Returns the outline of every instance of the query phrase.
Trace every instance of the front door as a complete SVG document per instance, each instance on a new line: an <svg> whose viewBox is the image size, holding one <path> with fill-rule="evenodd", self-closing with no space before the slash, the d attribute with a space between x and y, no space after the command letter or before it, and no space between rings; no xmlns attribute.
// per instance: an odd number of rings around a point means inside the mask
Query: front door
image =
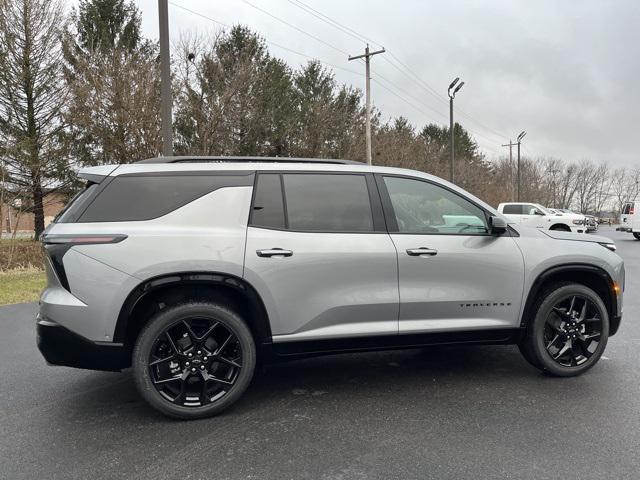
<svg viewBox="0 0 640 480"><path fill-rule="evenodd" d="M247 232L244 276L257 290L264 302L269 316L274 342L321 340L350 337L398 334L398 290L396 253L393 243L385 229L380 201L372 174L296 173L264 173L257 175L250 225Z"/></svg>
<svg viewBox="0 0 640 480"><path fill-rule="evenodd" d="M508 235L494 236L488 233L487 215L481 207L458 193L426 180L397 176L382 176L378 179L391 236L398 253L400 304L399 330L400 334L517 327L523 292L524 272L523 257L513 238Z"/></svg>

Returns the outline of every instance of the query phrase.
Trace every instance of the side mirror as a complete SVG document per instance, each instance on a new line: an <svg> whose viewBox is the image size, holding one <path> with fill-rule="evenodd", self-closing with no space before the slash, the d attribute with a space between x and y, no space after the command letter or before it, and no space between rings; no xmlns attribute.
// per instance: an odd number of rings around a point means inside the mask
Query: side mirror
<svg viewBox="0 0 640 480"><path fill-rule="evenodd" d="M489 217L489 228L491 235L501 235L507 232L507 223L504 218L495 216Z"/></svg>

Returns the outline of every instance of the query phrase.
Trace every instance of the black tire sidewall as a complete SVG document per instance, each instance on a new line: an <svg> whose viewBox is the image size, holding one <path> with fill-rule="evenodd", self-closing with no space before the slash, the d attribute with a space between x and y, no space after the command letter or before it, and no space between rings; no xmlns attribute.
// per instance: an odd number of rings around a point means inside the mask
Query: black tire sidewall
<svg viewBox="0 0 640 480"><path fill-rule="evenodd" d="M543 370L556 376L576 376L586 371L597 363L606 347L609 331L609 318L606 306L600 297L591 289L581 284L567 284L548 292L539 305L530 333L530 350ZM569 295L586 296L597 305L602 319L602 330L601 339L595 352L583 365L568 367L560 365L553 360L547 351L544 340L544 330L547 318L553 307L559 300Z"/></svg>
<svg viewBox="0 0 640 480"><path fill-rule="evenodd" d="M219 413L233 404L244 392L251 381L255 369L256 357L256 349L251 332L239 315L224 306L211 303L188 303L180 305L169 307L153 316L145 326L138 337L133 353L132 359L133 375L139 393L150 405L164 414L172 417L184 419L192 419L208 417ZM243 353L242 366L233 387L220 399L203 407L186 407L174 404L162 397L153 384L149 373L148 362L150 351L156 339L166 328L181 321L195 316L213 319L221 323L235 334L238 339Z"/></svg>

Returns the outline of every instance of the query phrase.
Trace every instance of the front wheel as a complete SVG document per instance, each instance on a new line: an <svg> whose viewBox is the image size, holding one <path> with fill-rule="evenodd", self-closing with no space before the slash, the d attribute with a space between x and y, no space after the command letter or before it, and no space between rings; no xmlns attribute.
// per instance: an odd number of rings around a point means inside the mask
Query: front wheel
<svg viewBox="0 0 640 480"><path fill-rule="evenodd" d="M581 374L595 365L605 349L609 332L609 319L607 310L601 298L591 289L581 284L569 283L559 283L545 290L539 297L533 310L535 316L527 325L526 336L519 347L529 362L548 373L558 376L573 376Z"/></svg>
<svg viewBox="0 0 640 480"><path fill-rule="evenodd" d="M633 232L633 236L638 240L640 240L640 233L638 232Z"/></svg>
<svg viewBox="0 0 640 480"><path fill-rule="evenodd" d="M248 387L254 372L256 357L255 345L250 331L239 315L224 306L210 303L189 303L166 308L152 317L139 335L133 354L133 374L139 392L150 405L166 415L186 419L201 418L217 414L235 402Z"/></svg>

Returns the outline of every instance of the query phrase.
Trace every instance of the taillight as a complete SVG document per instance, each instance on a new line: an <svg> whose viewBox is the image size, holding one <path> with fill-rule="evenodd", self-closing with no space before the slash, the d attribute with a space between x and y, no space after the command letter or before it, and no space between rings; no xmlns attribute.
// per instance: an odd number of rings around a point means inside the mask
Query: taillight
<svg viewBox="0 0 640 480"><path fill-rule="evenodd" d="M66 234L42 234L41 239L42 243L46 245L62 244L70 246L77 245L103 244L118 243L127 238L127 235L117 234L84 234L80 235Z"/></svg>

